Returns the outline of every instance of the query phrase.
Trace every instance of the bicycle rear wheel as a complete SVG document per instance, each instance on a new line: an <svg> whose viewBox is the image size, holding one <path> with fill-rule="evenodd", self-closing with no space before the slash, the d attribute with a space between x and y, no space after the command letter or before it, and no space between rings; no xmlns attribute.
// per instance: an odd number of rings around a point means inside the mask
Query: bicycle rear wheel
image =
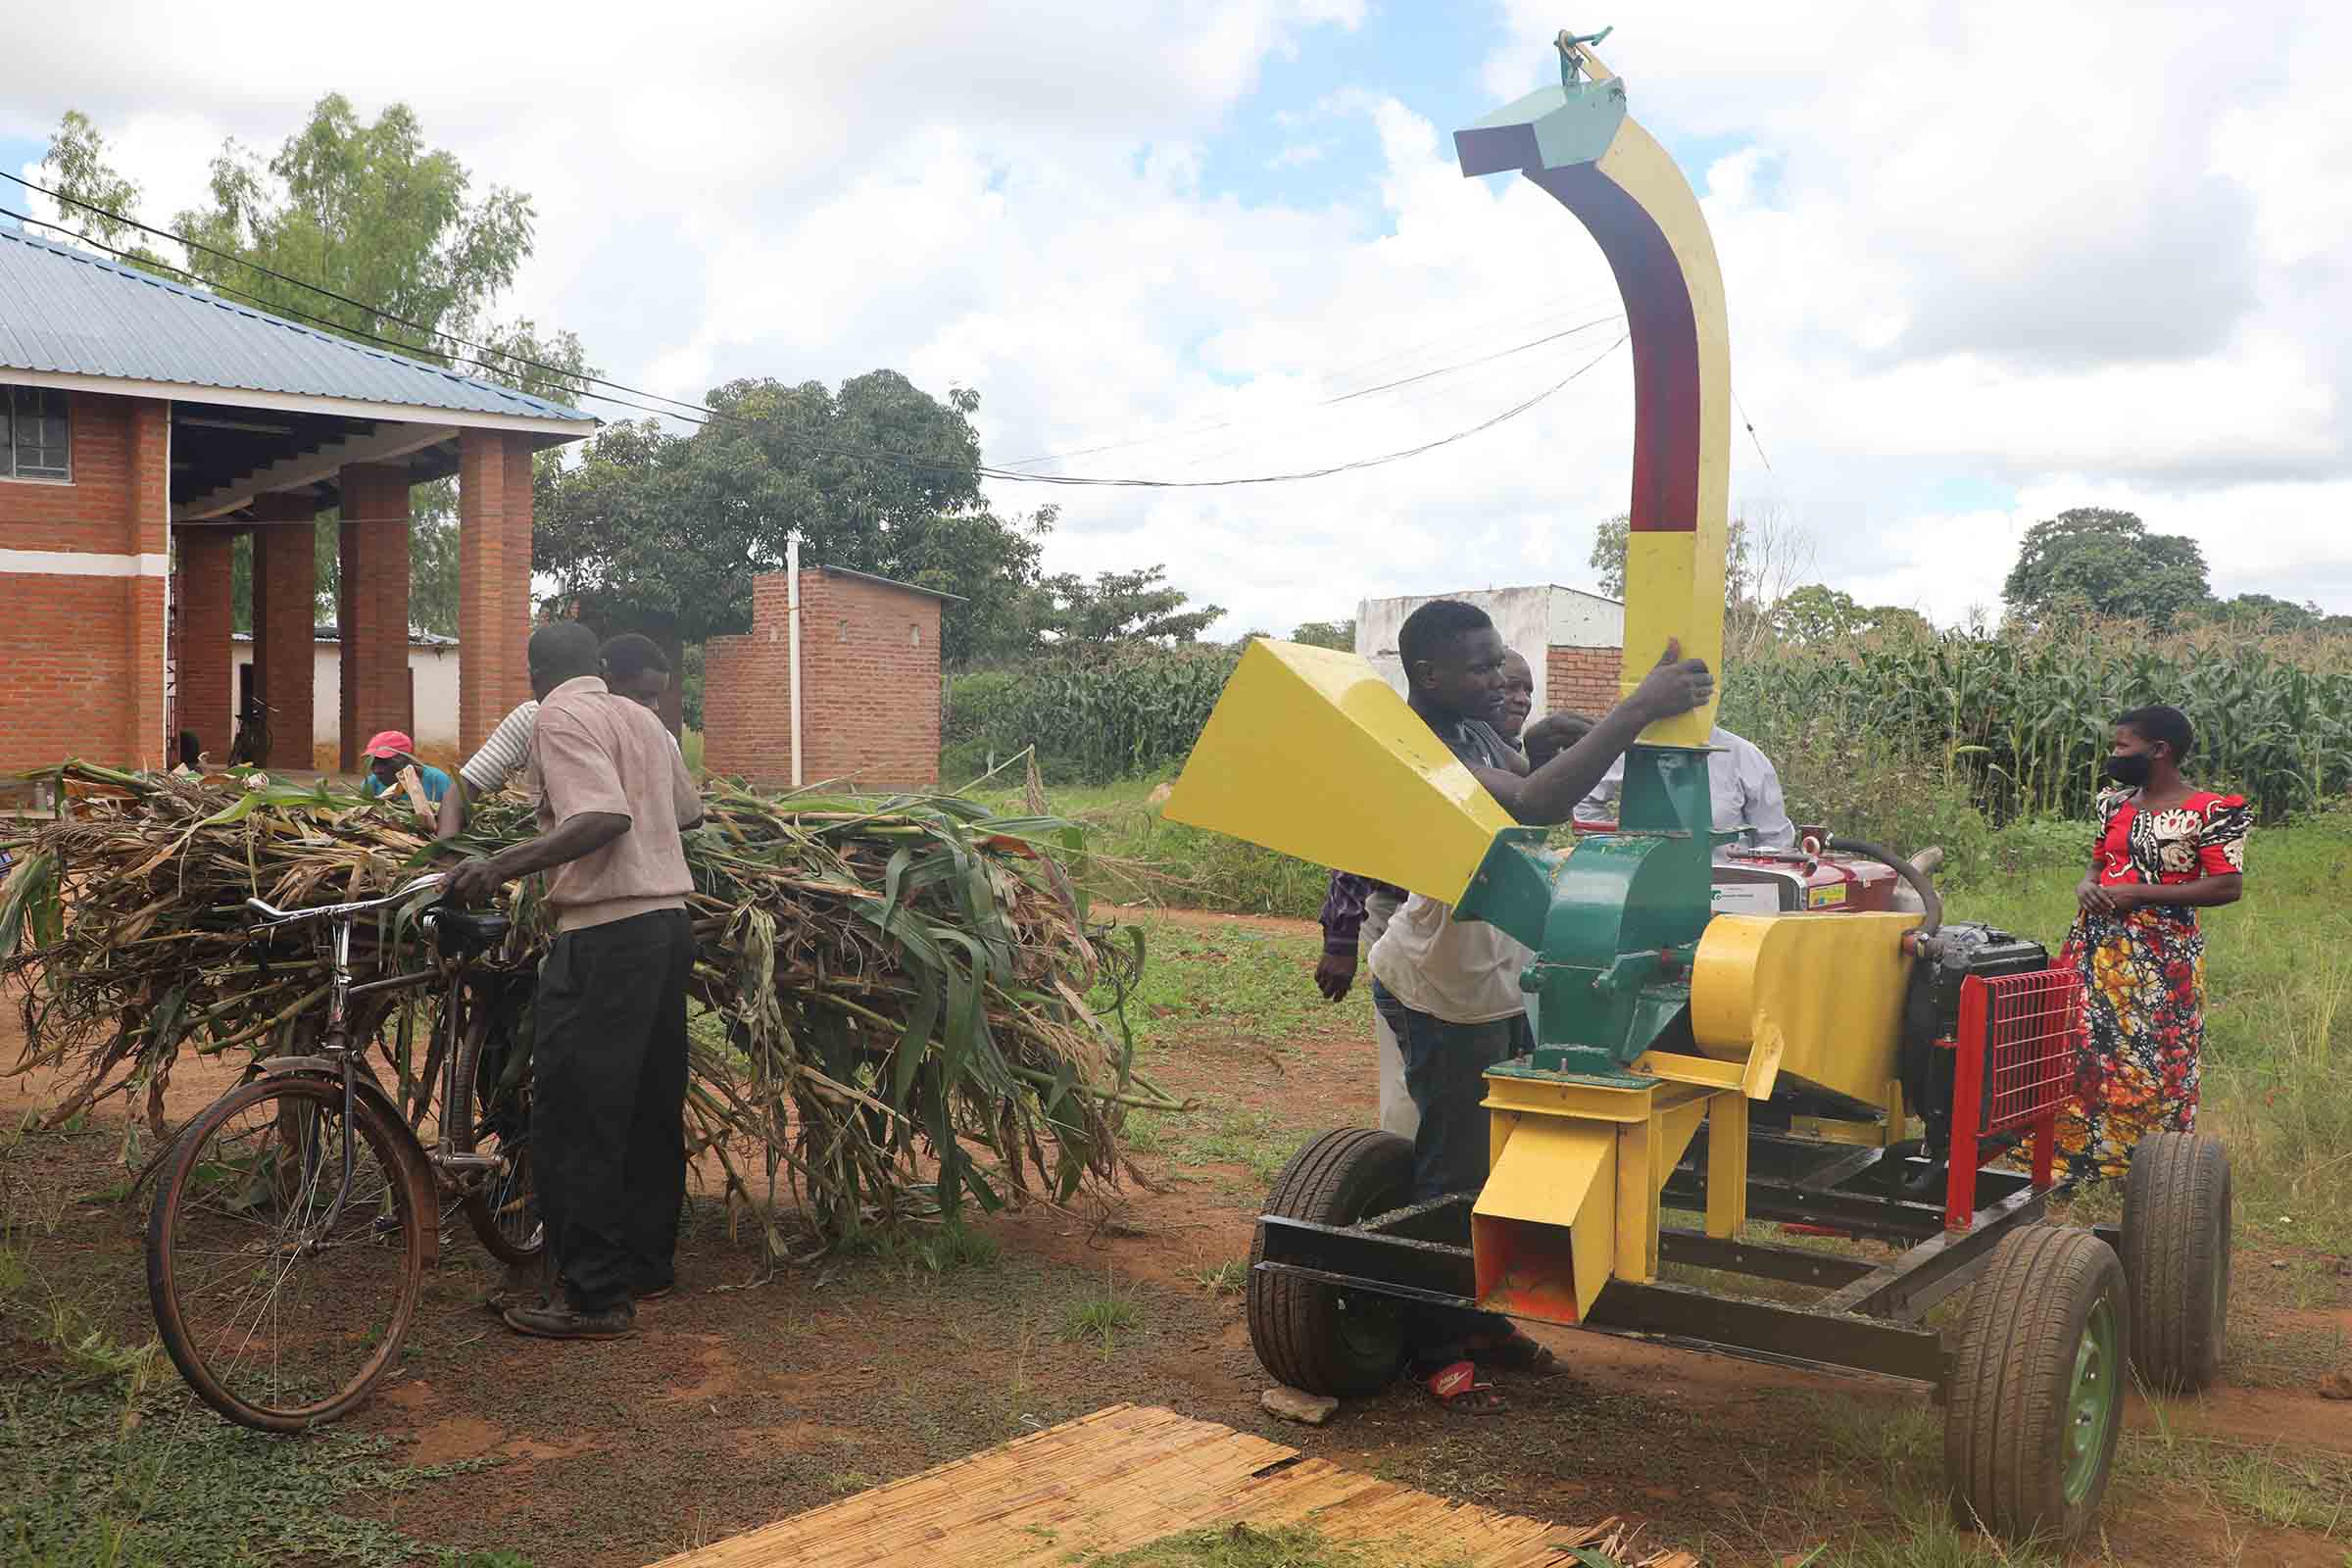
<svg viewBox="0 0 2352 1568"><path fill-rule="evenodd" d="M447 1112L455 1146L459 1152L496 1154L508 1161L502 1170L487 1173L467 1190L462 1203L467 1220L486 1250L502 1262L522 1265L541 1257L546 1244L537 1201L530 1135L531 1087L528 1056L498 1020L495 1008L483 1006L474 1010L459 1059L456 1092L460 1102Z"/></svg>
<svg viewBox="0 0 2352 1568"><path fill-rule="evenodd" d="M332 1420L356 1407L398 1353L420 1300L429 1221L412 1187L400 1145L409 1135L365 1101L354 1101L347 1120L342 1085L323 1077L274 1077L240 1086L206 1109L178 1138L159 1183L148 1228L147 1258L151 1304L165 1348L194 1392L224 1418L259 1431L299 1432Z"/></svg>

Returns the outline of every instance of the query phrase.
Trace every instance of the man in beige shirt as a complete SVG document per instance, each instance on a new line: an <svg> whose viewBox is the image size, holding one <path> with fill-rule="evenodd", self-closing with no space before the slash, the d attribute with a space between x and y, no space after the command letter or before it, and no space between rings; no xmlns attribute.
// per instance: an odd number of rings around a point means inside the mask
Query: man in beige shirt
<svg viewBox="0 0 2352 1568"><path fill-rule="evenodd" d="M473 903L518 877L545 870L559 933L541 970L534 1004L532 1159L556 1287L542 1299L513 1301L502 1315L517 1332L556 1339L612 1339L631 1331L637 1301L670 1290L686 1165L682 1114L687 1083L686 991L695 950L684 901L692 886L679 834L701 821L701 800L667 732L647 709L606 689L595 634L575 622L541 627L529 640L530 675L538 708L525 778L535 802L540 836L454 869L446 893L456 903Z"/></svg>

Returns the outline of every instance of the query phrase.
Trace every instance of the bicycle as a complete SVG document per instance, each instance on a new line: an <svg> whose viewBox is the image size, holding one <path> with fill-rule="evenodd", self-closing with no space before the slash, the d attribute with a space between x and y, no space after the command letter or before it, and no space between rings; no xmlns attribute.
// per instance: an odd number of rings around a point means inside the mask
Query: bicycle
<svg viewBox="0 0 2352 1568"><path fill-rule="evenodd" d="M272 751L273 741L270 716L275 710L257 697L247 698L240 708L236 733L228 757L229 765L267 766Z"/></svg>
<svg viewBox="0 0 2352 1568"><path fill-rule="evenodd" d="M331 969L324 1025L314 1051L260 1060L255 1076L218 1099L179 1133L159 1173L146 1243L150 1302L164 1348L195 1394L231 1422L270 1433L304 1432L351 1411L398 1357L439 1249L442 1197L452 1197L486 1249L504 1263L528 1265L543 1253L530 1151L528 1054L514 1038L519 983L475 961L508 935L509 917L434 905L417 913L432 967L360 982L351 969L356 922L441 883L435 872L384 898L288 911L249 898L258 935L323 919ZM410 1114L405 1116L364 1060L372 1031L352 1029L354 1001L439 984L440 1012ZM420 1137L436 1068L442 1076L438 1140L429 1151Z"/></svg>

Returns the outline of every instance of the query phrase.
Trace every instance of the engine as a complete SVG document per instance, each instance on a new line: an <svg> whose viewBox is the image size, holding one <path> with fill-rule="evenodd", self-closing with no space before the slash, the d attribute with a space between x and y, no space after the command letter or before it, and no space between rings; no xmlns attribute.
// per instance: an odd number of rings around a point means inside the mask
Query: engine
<svg viewBox="0 0 2352 1568"><path fill-rule="evenodd" d="M1899 1051L1899 1073L1907 1108L1925 1122L1927 1154L1939 1162L1948 1156L1953 1108L1955 1054L1948 1046L1958 1032L1962 984L1970 975L1992 977L2046 968L2050 959L2044 947L1984 923L1946 923L1915 960L1908 979ZM1983 1092L1988 1104L1992 1086L1987 1081Z"/></svg>

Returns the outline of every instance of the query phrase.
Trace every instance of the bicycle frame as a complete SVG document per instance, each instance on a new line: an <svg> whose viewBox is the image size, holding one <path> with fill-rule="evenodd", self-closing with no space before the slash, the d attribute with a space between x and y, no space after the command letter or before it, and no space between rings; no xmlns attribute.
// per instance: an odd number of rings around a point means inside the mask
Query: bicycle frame
<svg viewBox="0 0 2352 1568"><path fill-rule="evenodd" d="M463 1176L504 1169L506 1162L501 1156L458 1152L446 1110L457 1103L457 1080L463 1034L463 966L437 961L434 969L358 982L351 967L351 937L359 916L401 903L443 882L442 873L429 873L381 898L289 910L250 898L246 906L264 917L257 929L265 931L316 920L329 920L330 984L325 1024L318 1054L266 1058L258 1064L263 1077L308 1072L333 1075L341 1086L346 1128L351 1127L354 1098L373 1094L391 1121L408 1130L411 1120L397 1111L362 1065L349 1038L350 999L369 993L423 986L448 972L449 986L444 1020L449 1035L440 1065L443 1117L436 1148L428 1153L411 1131L409 1140L424 1182L423 1197L429 1197L439 1174ZM346 1203L353 1180L356 1152L347 1134L337 1194L315 1230L317 1237L330 1234Z"/></svg>

